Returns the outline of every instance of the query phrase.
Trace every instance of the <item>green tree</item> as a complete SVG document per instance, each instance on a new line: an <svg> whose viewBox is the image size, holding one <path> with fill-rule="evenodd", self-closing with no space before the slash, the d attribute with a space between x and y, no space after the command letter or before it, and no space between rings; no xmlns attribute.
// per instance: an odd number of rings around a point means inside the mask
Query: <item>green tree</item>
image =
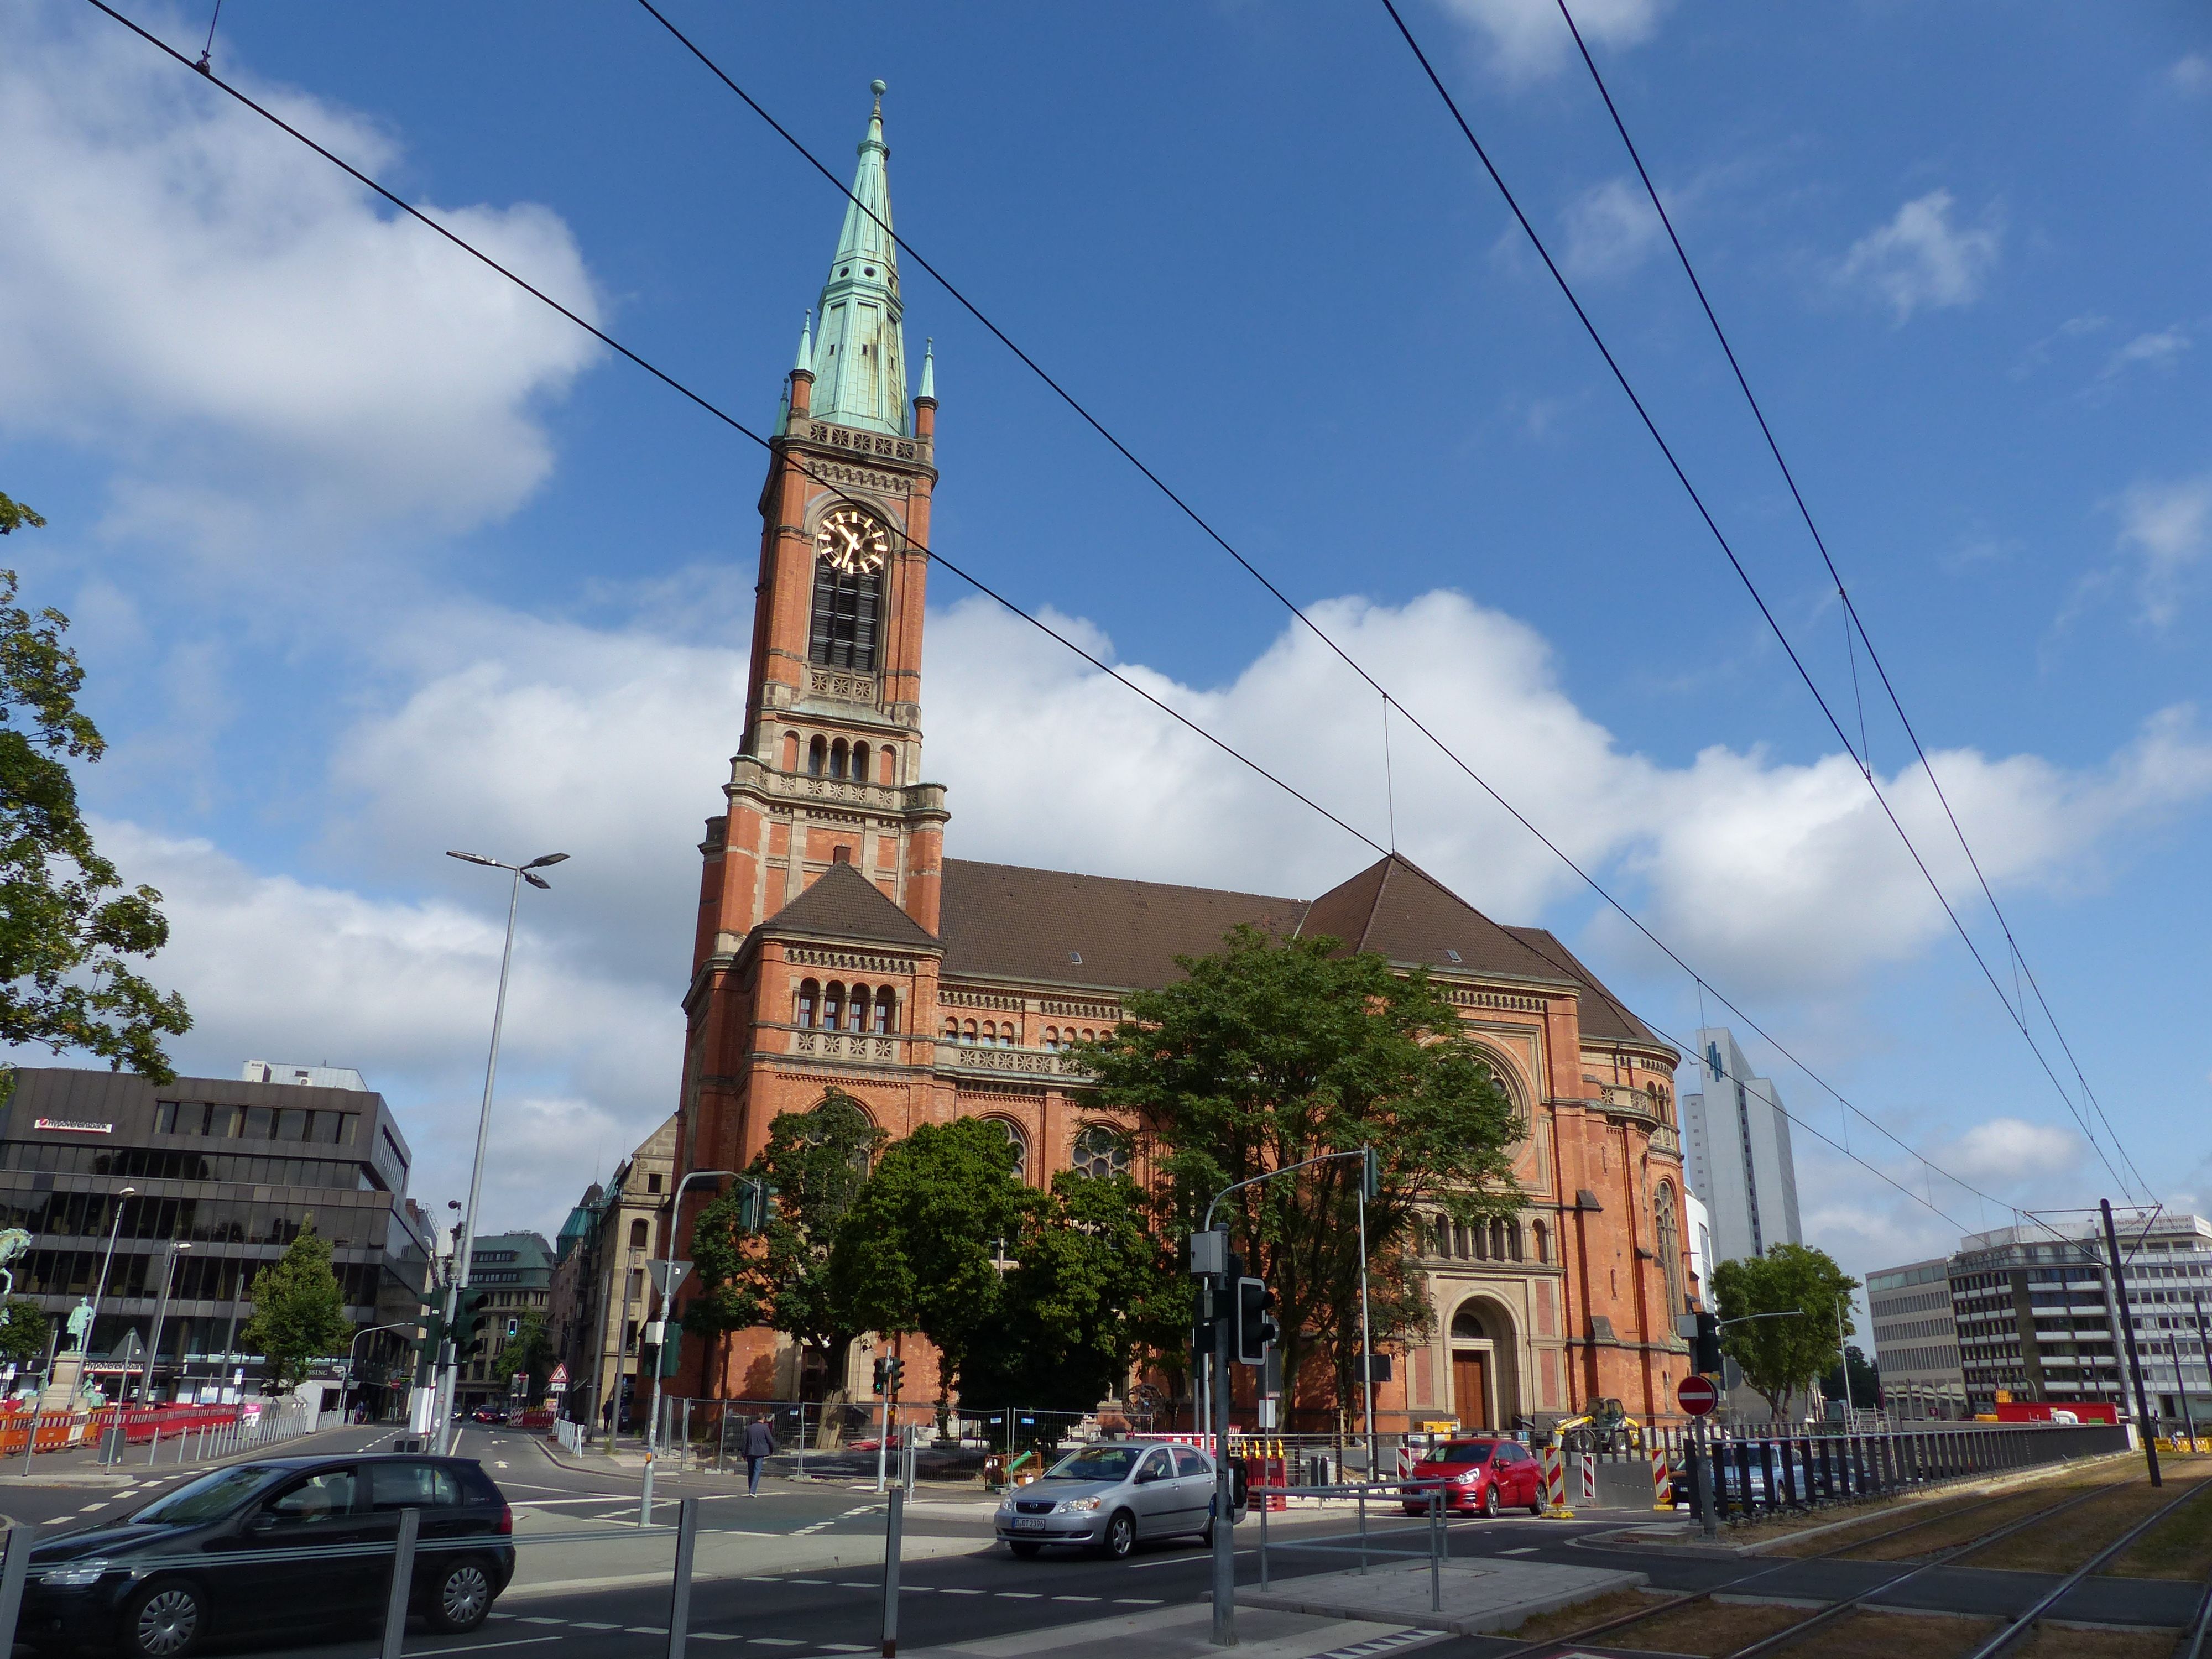
<svg viewBox="0 0 2212 1659"><path fill-rule="evenodd" d="M1100 1176L1065 1170L1024 1210L991 1310L965 1354L956 1381L964 1412L1019 1405L1085 1411L1125 1382L1133 1356L1159 1328L1188 1330L1190 1283L1176 1251L1152 1227L1149 1199L1127 1176Z"/></svg>
<svg viewBox="0 0 2212 1659"><path fill-rule="evenodd" d="M44 1044L57 1054L77 1048L161 1083L174 1078L161 1040L191 1029L182 999L159 992L129 965L161 950L169 935L155 889L125 889L116 866L98 854L80 812L70 761L97 762L105 743L92 720L76 707L84 671L62 639L69 619L51 606L33 613L15 602L19 580L14 570L0 570L0 1044ZM45 523L35 513L0 494L0 535Z"/></svg>
<svg viewBox="0 0 2212 1659"><path fill-rule="evenodd" d="M919 1126L908 1137L888 1146L836 1229L829 1266L830 1291L843 1326L892 1335L915 1332L927 1337L941 1355L940 1388L962 1373L979 1338L990 1329L1000 1302L998 1241L1015 1241L1040 1197L1014 1175L1014 1152L1001 1129L978 1118Z"/></svg>
<svg viewBox="0 0 2212 1659"><path fill-rule="evenodd" d="M1808 1246L1777 1244L1764 1255L1723 1261L1713 1271L1713 1288L1723 1326L1721 1345L1778 1418L1788 1417L1793 1396L1838 1362L1838 1336L1851 1334L1850 1296L1858 1286L1827 1254Z"/></svg>
<svg viewBox="0 0 2212 1659"><path fill-rule="evenodd" d="M1401 975L1376 954L1340 955L1339 942L1322 937L1281 941L1240 927L1212 956L1177 958L1187 977L1162 989L1127 994L1124 1020L1109 1036L1079 1048L1078 1058L1098 1074L1103 1098L1150 1131L1161 1148L1170 1222L1177 1233L1198 1225L1209 1200L1231 1184L1322 1156L1373 1146L1379 1160L1380 1190L1366 1206L1370 1257L1388 1288L1428 1211L1469 1222L1514 1212L1518 1195L1510 1171L1510 1151L1525 1126L1454 1008L1420 971ZM1250 1271L1265 1279L1277 1297L1286 1377L1297 1377L1316 1339L1335 1357L1340 1406L1348 1402L1358 1324L1358 1246L1354 1210L1360 1163L1341 1158L1237 1194L1219 1209Z"/></svg>
<svg viewBox="0 0 2212 1659"><path fill-rule="evenodd" d="M294 1239L283 1257L257 1272L246 1292L255 1311L239 1333L247 1349L261 1353L270 1364L278 1393L304 1379L312 1359L344 1352L354 1329L343 1315L343 1293L332 1268L332 1248L309 1227Z"/></svg>
<svg viewBox="0 0 2212 1659"><path fill-rule="evenodd" d="M532 1310L520 1316L516 1334L508 1338L494 1359L491 1370L495 1379L505 1384L518 1372L527 1374L527 1399L540 1399L556 1361L554 1342L543 1314Z"/></svg>
<svg viewBox="0 0 2212 1659"><path fill-rule="evenodd" d="M1873 1409L1881 1403L1879 1365L1869 1358L1857 1345L1847 1345L1844 1351L1845 1366L1830 1366L1820 1380L1820 1390L1825 1400L1844 1399L1846 1366L1848 1370L1850 1403L1856 1409Z"/></svg>
<svg viewBox="0 0 2212 1659"><path fill-rule="evenodd" d="M14 1297L0 1308L0 1360L11 1361L21 1368L33 1367L43 1360L49 1331L48 1317L36 1303L27 1297Z"/></svg>
<svg viewBox="0 0 2212 1659"><path fill-rule="evenodd" d="M698 1213L690 1245L696 1291L684 1314L684 1328L703 1339L763 1323L792 1337L802 1347L802 1377L827 1376L834 1388L847 1350L865 1328L848 1325L830 1289L830 1261L837 1226L867 1179L873 1159L887 1139L852 1097L834 1090L810 1111L780 1114L771 1121L768 1142L746 1173L774 1189L775 1213L763 1233L748 1233L741 1225L748 1188L736 1182Z"/></svg>

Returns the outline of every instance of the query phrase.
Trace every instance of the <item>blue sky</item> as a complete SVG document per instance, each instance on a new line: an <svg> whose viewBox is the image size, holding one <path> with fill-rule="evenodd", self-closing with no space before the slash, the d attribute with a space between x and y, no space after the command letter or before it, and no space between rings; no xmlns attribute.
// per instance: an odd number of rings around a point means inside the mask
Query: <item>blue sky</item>
<svg viewBox="0 0 2212 1659"><path fill-rule="evenodd" d="M362 1066L421 1149L420 1196L460 1191L503 896L444 847L575 859L531 897L489 1220L545 1226L673 1105L698 827L737 739L757 533L757 451L445 248L88 6L12 8L0 28L0 483L52 520L4 550L39 600L74 617L112 750L83 779L130 873L162 888L178 924L162 971L188 994L185 1068L228 1074L248 1057ZM840 173L882 76L898 227L1298 602L1317 607L1409 706L1823 1077L2008 1203L2093 1203L2111 1184L1377 6L738 9L672 0L671 15ZM2169 1202L2198 1203L2212 1079L2197 1035L2212 738L2201 710L2212 514L2207 419L2212 34L2200 11L1863 3L1807 13L1597 0L1577 10L1887 664L2093 1086ZM841 216L836 195L639 9L490 4L278 8L232 0L216 67L407 196L478 237L630 345L764 427ZM942 404L937 545L1024 604L1070 619L1103 653L1380 839L1388 834L1372 696L921 274L907 272L912 358L933 335ZM1856 731L1833 594L1548 0L1413 0L1406 11L1818 678ZM929 768L951 786L954 854L1262 890L1315 893L1367 851L1168 730L940 572L933 592ZM1661 1024L1686 1032L1700 999L1465 781L1401 732L1395 749L1399 845L1506 920L1541 921ZM1857 1270L1946 1246L1950 1231L1800 1138L1811 1237ZM1900 733L1869 695L1875 769L2008 987L2012 970ZM1787 1101L1832 1133L1838 1113L1809 1081L1746 1033ZM207 8L120 8L191 56Z"/></svg>

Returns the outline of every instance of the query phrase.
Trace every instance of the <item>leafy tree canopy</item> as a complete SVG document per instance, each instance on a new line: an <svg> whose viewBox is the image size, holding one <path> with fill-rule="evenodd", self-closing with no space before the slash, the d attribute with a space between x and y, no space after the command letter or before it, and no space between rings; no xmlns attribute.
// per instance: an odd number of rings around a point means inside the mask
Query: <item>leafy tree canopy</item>
<svg viewBox="0 0 2212 1659"><path fill-rule="evenodd" d="M1787 1416L1792 1396L1838 1362L1838 1334L1851 1334L1850 1297L1858 1286L1825 1251L1786 1243L1774 1246L1764 1255L1723 1261L1713 1271L1713 1287L1723 1327L1721 1346L1778 1418Z"/></svg>
<svg viewBox="0 0 2212 1659"><path fill-rule="evenodd" d="M12 1361L21 1367L33 1367L43 1360L49 1331L49 1318L35 1302L25 1297L11 1297L0 1310L0 1360Z"/></svg>
<svg viewBox="0 0 2212 1659"><path fill-rule="evenodd" d="M1078 1051L1100 1079L1103 1100L1148 1127L1158 1140L1176 1231L1197 1227L1210 1200L1231 1184L1322 1156L1373 1146L1380 1162L1381 1191L1366 1206L1370 1256L1387 1264L1411 1249L1425 1209L1468 1221L1512 1212L1518 1203L1510 1157L1524 1126L1454 1008L1421 972L1401 975L1376 954L1339 955L1339 942L1322 937L1280 941L1242 926L1209 957L1177 958L1188 977L1163 989L1126 995L1126 1018L1111 1035ZM1359 1160L1339 1158L1234 1194L1219 1210L1249 1266L1276 1291L1286 1376L1296 1376L1316 1337L1339 1357L1340 1388L1354 1371L1359 1258L1355 1208ZM1418 1328L1427 1315L1407 1297L1400 1325Z"/></svg>
<svg viewBox="0 0 2212 1659"><path fill-rule="evenodd" d="M17 573L0 569L0 1044L44 1044L56 1053L79 1048L162 1083L174 1078L161 1042L191 1029L182 998L160 993L130 965L132 959L150 957L167 943L169 929L152 887L125 888L115 866L99 854L81 815L69 761L97 762L105 743L92 720L76 706L84 672L62 638L69 619L51 606L33 613L16 602ZM45 522L36 514L0 494L0 535Z"/></svg>
<svg viewBox="0 0 2212 1659"><path fill-rule="evenodd" d="M1881 1404L1879 1364L1868 1358L1857 1344L1846 1345L1844 1353L1848 1373L1850 1402L1856 1409L1873 1409ZM1831 1365L1820 1380L1820 1390L1824 1399L1838 1400L1844 1398L1845 1367Z"/></svg>
<svg viewBox="0 0 2212 1659"><path fill-rule="evenodd" d="M830 1291L830 1261L836 1228L867 1179L872 1164L887 1138L851 1097L834 1091L809 1111L780 1114L771 1122L768 1143L746 1172L774 1188L775 1213L763 1235L748 1234L740 1226L747 1188L736 1182L699 1213L690 1246L697 1292L684 1311L684 1328L704 1337L764 1323L793 1338L824 1367L834 1370L863 1327L848 1325Z"/></svg>
<svg viewBox="0 0 2212 1659"><path fill-rule="evenodd" d="M526 1373L528 1379L527 1397L532 1401L541 1398L556 1361L554 1343L544 1315L535 1310L521 1314L514 1336L508 1338L494 1359L491 1370L495 1379L505 1383L518 1373Z"/></svg>
<svg viewBox="0 0 2212 1659"><path fill-rule="evenodd" d="M262 1353L270 1363L279 1393L304 1379L312 1359L344 1352L354 1329L344 1316L343 1291L332 1269L332 1247L310 1228L296 1236L283 1257L258 1271L247 1291L255 1311L239 1334L248 1349Z"/></svg>

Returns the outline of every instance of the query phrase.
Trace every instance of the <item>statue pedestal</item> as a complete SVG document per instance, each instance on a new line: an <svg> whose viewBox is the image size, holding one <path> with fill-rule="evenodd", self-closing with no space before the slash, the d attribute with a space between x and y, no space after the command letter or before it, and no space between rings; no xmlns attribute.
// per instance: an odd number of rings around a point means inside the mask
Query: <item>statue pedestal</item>
<svg viewBox="0 0 2212 1659"><path fill-rule="evenodd" d="M85 1356L78 1352L55 1355L52 1376L39 1397L36 1408L41 1413L69 1411L76 1408L77 1394L83 1370Z"/></svg>

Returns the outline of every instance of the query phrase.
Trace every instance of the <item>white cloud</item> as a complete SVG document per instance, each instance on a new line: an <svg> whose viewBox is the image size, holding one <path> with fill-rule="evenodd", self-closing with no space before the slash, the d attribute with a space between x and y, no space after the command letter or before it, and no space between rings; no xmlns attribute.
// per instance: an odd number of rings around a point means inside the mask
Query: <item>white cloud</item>
<svg viewBox="0 0 2212 1659"><path fill-rule="evenodd" d="M1639 183L1628 178L1615 178L1588 190L1565 210L1561 260L1568 276L1583 278L1603 278L1624 275L1636 268L1663 236L1664 227Z"/></svg>
<svg viewBox="0 0 2212 1659"><path fill-rule="evenodd" d="M132 37L90 15L51 6L11 20L12 46L0 64L0 431L79 441L118 453L128 501L118 525L175 510L225 537L278 501L348 522L416 514L451 526L505 513L538 486L552 463L540 412L593 357L588 337L419 224L378 210L368 192L294 141ZM456 230L590 317L599 310L589 277L565 224L544 208L521 204L434 210ZM293 124L374 173L398 161L393 142L362 117L234 70L246 88Z"/></svg>
<svg viewBox="0 0 2212 1659"><path fill-rule="evenodd" d="M2002 1115L1978 1123L1931 1151L1932 1162L1976 1184L2005 1187L2035 1177L2077 1171L2093 1155L2082 1137L2073 1129Z"/></svg>
<svg viewBox="0 0 2212 1659"><path fill-rule="evenodd" d="M1939 189L1905 204L1887 223L1869 233L1852 246L1837 268L1836 279L1843 286L1870 294L1889 306L1900 325L1920 309L1966 306L1978 298L2001 252L2001 230L1993 209L1975 226L1954 223L1954 199L1948 191Z"/></svg>
<svg viewBox="0 0 2212 1659"><path fill-rule="evenodd" d="M2187 329L2176 326L2136 337L2115 350L2100 370L2100 379L2111 380L2132 368L2143 367L2156 370L2171 371L2194 343Z"/></svg>
<svg viewBox="0 0 2212 1659"><path fill-rule="evenodd" d="M2143 618L2155 627L2165 627L2175 618L2185 586L2212 549L2212 473L2178 481L2139 483L2124 492L2118 504L2121 527L2118 543L2121 554L2136 564L2137 592Z"/></svg>
<svg viewBox="0 0 2212 1659"><path fill-rule="evenodd" d="M2212 90L2212 58L2201 52L2186 54L2172 65L2168 72L2169 78L2176 88L2186 94L2201 94Z"/></svg>
<svg viewBox="0 0 2212 1659"><path fill-rule="evenodd" d="M1480 32L1490 47L1492 67L1510 78L1525 81L1557 71L1574 55L1573 41L1553 0L1443 0L1445 11ZM1583 39L1593 46L1629 47L1650 40L1665 8L1665 0L1577 0L1571 9Z"/></svg>

